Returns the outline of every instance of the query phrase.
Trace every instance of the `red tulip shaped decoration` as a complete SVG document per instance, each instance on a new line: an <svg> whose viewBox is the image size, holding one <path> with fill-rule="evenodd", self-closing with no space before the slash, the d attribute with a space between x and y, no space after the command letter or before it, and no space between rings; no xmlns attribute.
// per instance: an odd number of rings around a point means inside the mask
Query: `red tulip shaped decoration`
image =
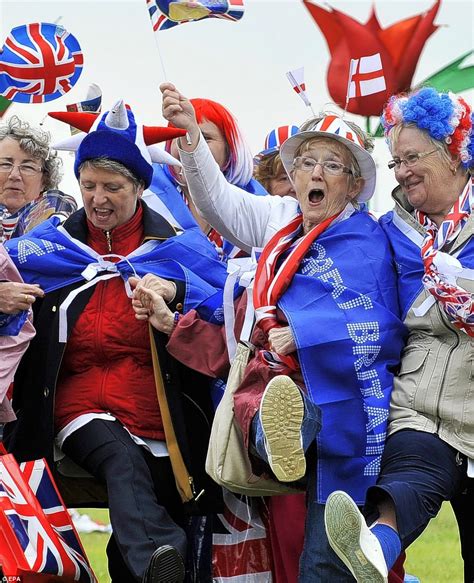
<svg viewBox="0 0 474 583"><path fill-rule="evenodd" d="M327 84L329 93L335 103L344 108L346 100L350 60L380 53L385 78L386 90L366 96L350 98L346 111L367 117L380 115L384 104L390 95L410 89L414 73L423 48L427 40L438 28L433 22L439 9L441 0L437 0L430 10L425 13L397 22L385 29L380 26L374 7L367 23L363 24L335 9L326 10L308 0L302 1L325 36L331 55L331 59L327 73Z"/></svg>

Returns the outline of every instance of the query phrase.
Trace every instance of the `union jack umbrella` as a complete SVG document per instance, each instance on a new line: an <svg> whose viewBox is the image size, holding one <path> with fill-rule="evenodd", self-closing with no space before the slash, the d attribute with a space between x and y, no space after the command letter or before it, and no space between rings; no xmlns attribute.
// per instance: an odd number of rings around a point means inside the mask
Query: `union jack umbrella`
<svg viewBox="0 0 474 583"><path fill-rule="evenodd" d="M0 58L0 95L11 101L26 103L43 103L59 98L73 87L81 75L83 64L83 55L79 44L75 37L62 27L55 24L43 23L33 23L20 26L12 29L5 42Z"/></svg>
<svg viewBox="0 0 474 583"><path fill-rule="evenodd" d="M49 582L57 579L65 582L98 583L89 564L79 538L44 460L36 460L18 465L12 454L0 457L0 562L4 576L8 578L21 577L22 583L37 582Z"/></svg>
<svg viewBox="0 0 474 583"><path fill-rule="evenodd" d="M200 20L207 18L216 18L234 21L240 20L244 13L244 0L238 0L146 0L147 6L154 31L165 30L186 22L190 22Z"/></svg>

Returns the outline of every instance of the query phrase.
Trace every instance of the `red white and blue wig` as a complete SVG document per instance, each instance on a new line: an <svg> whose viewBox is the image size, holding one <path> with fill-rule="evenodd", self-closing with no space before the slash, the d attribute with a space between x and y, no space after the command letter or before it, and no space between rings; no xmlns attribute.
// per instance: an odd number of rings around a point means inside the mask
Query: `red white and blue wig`
<svg viewBox="0 0 474 583"><path fill-rule="evenodd" d="M474 149L473 128L474 118L471 108L462 97L453 93L440 93L433 88L426 87L409 94L403 94L392 96L384 109L381 120L386 138L390 141L390 133L393 127L401 124L405 125L412 124L428 133L430 137L437 141L444 142L453 159L459 159L463 167L467 170L474 170Z"/></svg>
<svg viewBox="0 0 474 583"><path fill-rule="evenodd" d="M195 98L190 100L194 107L197 121L198 124L208 121L216 125L222 133L228 146L228 157L223 171L224 175L229 183L242 187L246 186L251 181L253 170L253 160L250 148L245 141L235 118L225 107L217 102L207 99L199 98ZM166 142L166 150L169 152L171 148L171 141ZM173 127L171 123L169 127Z"/></svg>

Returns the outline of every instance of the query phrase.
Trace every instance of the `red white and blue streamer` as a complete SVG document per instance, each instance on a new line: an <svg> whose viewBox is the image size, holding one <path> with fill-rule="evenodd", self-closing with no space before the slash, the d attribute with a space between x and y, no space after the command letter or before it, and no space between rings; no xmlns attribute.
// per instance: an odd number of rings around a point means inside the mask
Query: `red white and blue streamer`
<svg viewBox="0 0 474 583"><path fill-rule="evenodd" d="M457 285L455 278L451 277L440 269L440 259L444 258L440 253L442 249L456 239L469 218L474 204L471 181L468 181L462 193L439 227L423 212L415 210L415 217L426 230L427 234L423 242L421 251L425 272L422 279L424 287L440 304L452 324L474 338L474 303L473 294Z"/></svg>

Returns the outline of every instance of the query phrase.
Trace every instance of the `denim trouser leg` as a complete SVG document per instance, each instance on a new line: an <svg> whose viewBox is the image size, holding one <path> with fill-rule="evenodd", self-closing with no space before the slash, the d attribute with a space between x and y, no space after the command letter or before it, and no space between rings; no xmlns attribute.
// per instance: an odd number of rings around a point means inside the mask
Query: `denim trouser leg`
<svg viewBox="0 0 474 583"><path fill-rule="evenodd" d="M354 583L354 578L329 545L325 529L324 518L325 505L316 502L315 493L315 484L316 474L313 466L311 473L308 486L307 512L306 521L304 546L300 562L298 583Z"/></svg>

